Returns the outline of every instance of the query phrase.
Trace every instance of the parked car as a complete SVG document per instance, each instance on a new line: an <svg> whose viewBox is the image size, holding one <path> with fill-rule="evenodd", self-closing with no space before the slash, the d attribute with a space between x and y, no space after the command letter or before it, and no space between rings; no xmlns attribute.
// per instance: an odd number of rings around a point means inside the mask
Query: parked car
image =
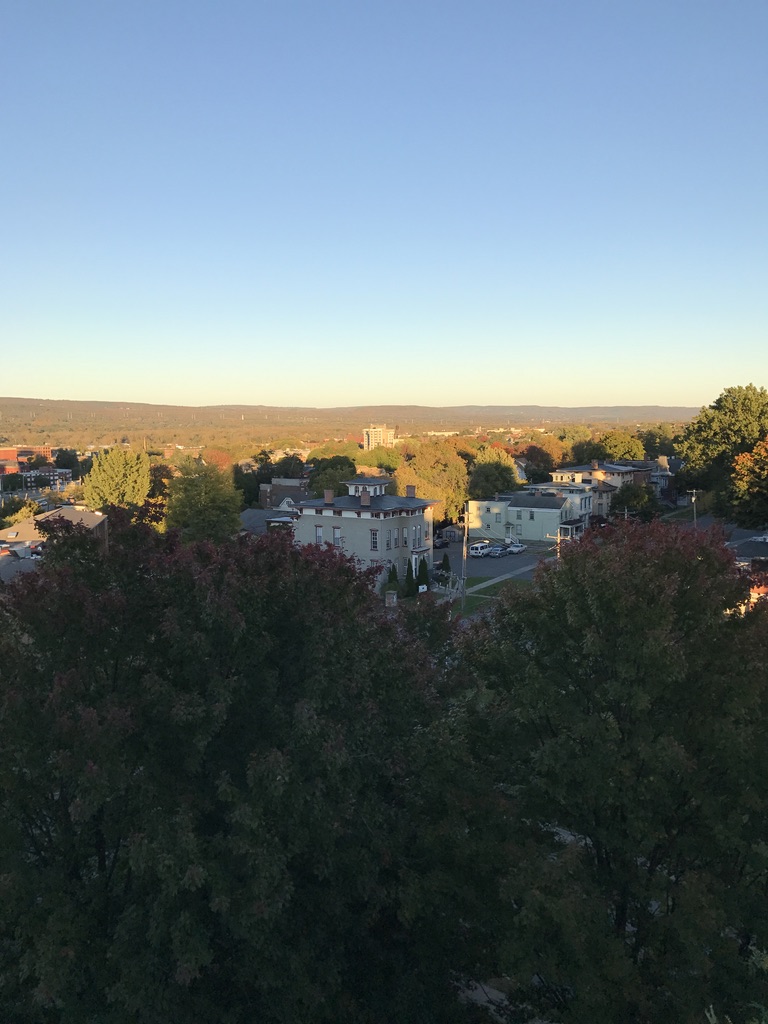
<svg viewBox="0 0 768 1024"><path fill-rule="evenodd" d="M527 549L527 545L519 542L513 542L508 545L506 549L507 553L512 554L517 554L521 553Z"/></svg>
<svg viewBox="0 0 768 1024"><path fill-rule="evenodd" d="M480 542L478 543L474 543L470 545L468 550L470 557L485 557L490 553L491 545L487 542Z"/></svg>
<svg viewBox="0 0 768 1024"><path fill-rule="evenodd" d="M441 536L435 536L433 539L433 549L441 549L449 547L449 543L448 539Z"/></svg>
<svg viewBox="0 0 768 1024"><path fill-rule="evenodd" d="M489 549L488 554L489 557L497 558L505 556L508 552L507 547L496 545L498 546L493 546Z"/></svg>

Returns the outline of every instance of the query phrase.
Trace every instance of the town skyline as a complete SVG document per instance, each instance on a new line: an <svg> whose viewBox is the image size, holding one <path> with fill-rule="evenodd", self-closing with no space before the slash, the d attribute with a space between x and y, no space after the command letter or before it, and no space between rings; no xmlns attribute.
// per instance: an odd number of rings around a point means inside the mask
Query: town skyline
<svg viewBox="0 0 768 1024"><path fill-rule="evenodd" d="M360 404L707 405L724 385L768 378L768 310L765 299L768 140L761 126L768 99L768 8L754 0L732 7L711 1L616 6L600 0L538 4L492 0L480 9L461 3L316 4L215 6L206 1L102 6L77 0L64 6L7 5L0 16L6 55L0 67L0 131L4 140L3 245L0 255L0 331L6 352L34 357L34 366L3 373L3 393L66 399L197 406L247 404L330 408Z"/></svg>

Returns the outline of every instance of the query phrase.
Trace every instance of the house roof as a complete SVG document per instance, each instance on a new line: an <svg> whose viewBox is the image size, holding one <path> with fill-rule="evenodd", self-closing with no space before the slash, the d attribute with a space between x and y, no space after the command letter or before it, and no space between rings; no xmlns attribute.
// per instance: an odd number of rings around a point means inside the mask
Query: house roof
<svg viewBox="0 0 768 1024"><path fill-rule="evenodd" d="M40 522L62 519L74 524L82 525L89 529L93 529L106 522L107 516L75 506L60 506L20 522L0 531L0 539L14 541L18 543L39 541L43 538L36 526Z"/></svg>
<svg viewBox="0 0 768 1024"><path fill-rule="evenodd" d="M391 477L384 475L378 476L357 476L348 480L341 481L344 486L354 485L358 486L387 485L391 482Z"/></svg>
<svg viewBox="0 0 768 1024"><path fill-rule="evenodd" d="M343 510L360 511L361 509L379 511L416 510L425 509L436 503L436 499L429 499L383 494L385 495L370 495L370 503L363 507L360 496L348 495L334 497L332 503L328 503L322 498L307 500L295 503L298 509L309 508L332 508Z"/></svg>
<svg viewBox="0 0 768 1024"><path fill-rule="evenodd" d="M596 467L591 464L575 466L566 466L553 471L553 476L555 473L560 475L574 473L578 473L585 474L595 472L620 472L627 473L637 471L640 467L636 465L622 465L610 463L600 462Z"/></svg>
<svg viewBox="0 0 768 1024"><path fill-rule="evenodd" d="M508 503L508 507L513 508L536 509L562 509L564 505L568 503L568 498L565 496L558 497L554 495L548 496L535 495L524 492L519 492L512 497Z"/></svg>

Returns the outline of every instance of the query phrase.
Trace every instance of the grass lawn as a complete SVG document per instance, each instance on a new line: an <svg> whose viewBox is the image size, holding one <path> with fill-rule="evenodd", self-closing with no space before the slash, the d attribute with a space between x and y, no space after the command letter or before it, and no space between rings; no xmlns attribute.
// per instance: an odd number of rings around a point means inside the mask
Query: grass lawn
<svg viewBox="0 0 768 1024"><path fill-rule="evenodd" d="M474 594L468 594L465 600L464 613L465 617L480 613L491 606L504 588L526 589L531 587L531 581L514 578L499 581ZM468 588L479 583L484 582L485 578L479 577L467 578ZM461 601L459 599L453 602L454 613L461 613Z"/></svg>

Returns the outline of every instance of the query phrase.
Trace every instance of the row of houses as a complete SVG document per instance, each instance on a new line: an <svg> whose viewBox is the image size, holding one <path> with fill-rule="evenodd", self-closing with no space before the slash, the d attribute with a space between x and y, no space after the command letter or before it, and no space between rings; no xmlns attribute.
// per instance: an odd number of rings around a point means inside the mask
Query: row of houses
<svg viewBox="0 0 768 1024"><path fill-rule="evenodd" d="M473 540L484 538L496 543L553 541L577 539L590 524L608 517L612 500L619 488L626 484L649 485L659 499L666 498L673 477L666 459L654 462L630 462L619 464L593 462L588 465L569 467L552 472L552 483L525 485L522 490L507 494L498 494L492 499L469 502L469 535Z"/></svg>

